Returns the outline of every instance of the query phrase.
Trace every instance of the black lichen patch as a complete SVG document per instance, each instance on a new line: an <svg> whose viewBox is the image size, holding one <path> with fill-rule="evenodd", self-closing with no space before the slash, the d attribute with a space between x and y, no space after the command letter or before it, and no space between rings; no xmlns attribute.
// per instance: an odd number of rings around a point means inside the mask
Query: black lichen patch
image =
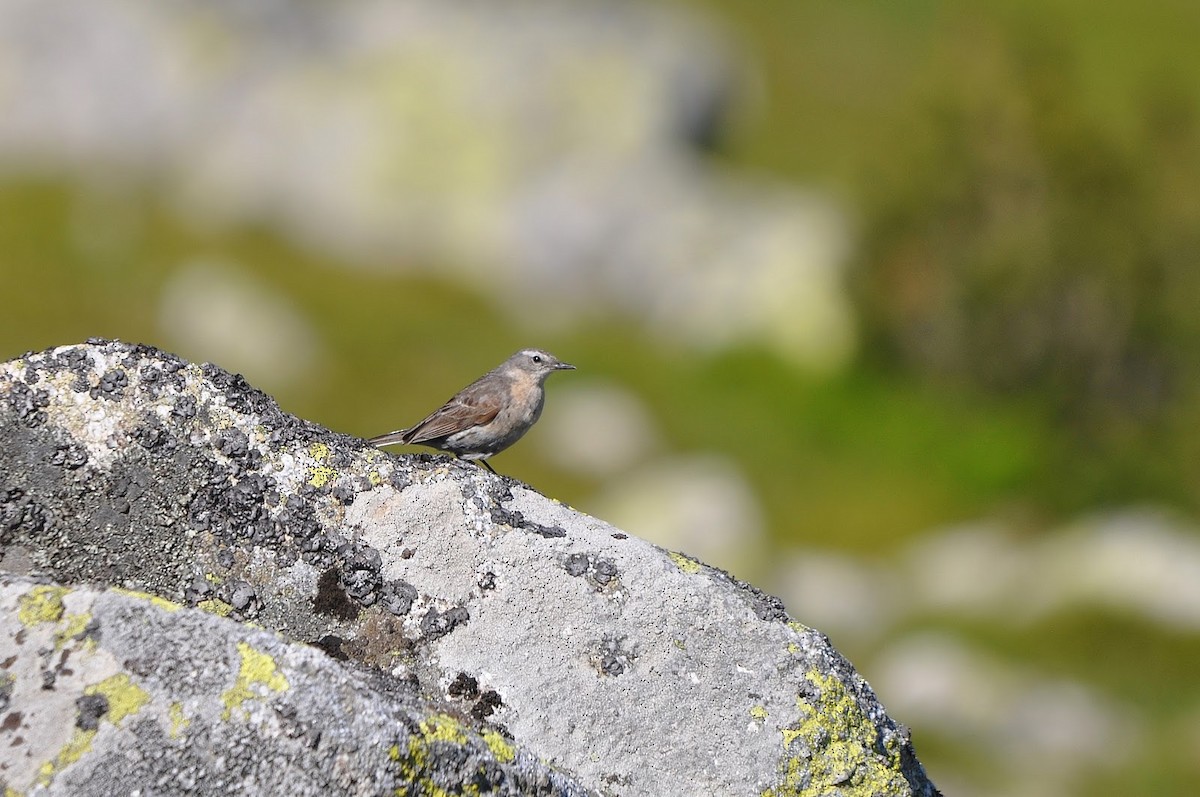
<svg viewBox="0 0 1200 797"><path fill-rule="evenodd" d="M344 505L348 505L352 503L357 493L355 486L349 483L341 483L335 485L330 492L331 497L336 501Z"/></svg>
<svg viewBox="0 0 1200 797"><path fill-rule="evenodd" d="M566 531L558 526L548 526L527 519L522 512L504 507L504 502L512 500L511 483L517 483L512 480L496 480L491 488L487 510L493 522L499 525L506 525L512 528L531 532L547 538L559 538L566 537Z"/></svg>
<svg viewBox="0 0 1200 797"><path fill-rule="evenodd" d="M359 608L347 595L341 585L338 568L331 568L323 572L318 581L317 590L313 600L313 610L319 614L346 621L354 620L358 616Z"/></svg>
<svg viewBox="0 0 1200 797"><path fill-rule="evenodd" d="M497 503L495 506L491 507L489 513L493 522L499 525L506 525L512 528L524 528L526 521L523 514L519 511L509 509Z"/></svg>
<svg viewBox="0 0 1200 797"><path fill-rule="evenodd" d="M340 661L347 661L350 657L343 651L343 647L345 640L341 637L330 634L325 634L316 640L313 645L324 652L333 659Z"/></svg>
<svg viewBox="0 0 1200 797"><path fill-rule="evenodd" d="M129 371L137 373L138 388L153 399L168 391L179 393L183 391L186 383L181 371L186 364L179 358L169 359L174 356L164 354L161 360L148 362L128 357L125 364Z"/></svg>
<svg viewBox="0 0 1200 797"><path fill-rule="evenodd" d="M503 702L499 694L493 690L487 690L481 694L470 711L471 716L478 721L482 722L492 715L497 709L503 706Z"/></svg>
<svg viewBox="0 0 1200 797"><path fill-rule="evenodd" d="M85 626L83 630L71 638L74 641L79 641L90 640L98 644L101 640L101 625L98 619L92 618Z"/></svg>
<svg viewBox="0 0 1200 797"><path fill-rule="evenodd" d="M130 373L136 371L137 364L143 359L166 358L171 356L150 347L92 338L86 346L71 346L58 351L49 349L39 353L29 353L24 356L26 367L25 382L30 385L35 384L45 377L65 374L72 377L70 387L76 393L88 393L95 399L115 400L120 398L131 385ZM97 355L121 354L125 354L120 368L111 368L103 374L97 374Z"/></svg>
<svg viewBox="0 0 1200 797"><path fill-rule="evenodd" d="M447 693L450 697L463 699L470 701L474 700L480 695L478 680L464 672L459 672L447 688Z"/></svg>
<svg viewBox="0 0 1200 797"><path fill-rule="evenodd" d="M21 530L35 534L42 531L46 524L46 515L42 506L20 488L12 487L6 488L0 487L0 543L8 543L15 532Z"/></svg>
<svg viewBox="0 0 1200 797"><path fill-rule="evenodd" d="M5 401L15 414L22 424L29 428L36 428L45 424L47 420L47 414L45 409L51 403L48 390L31 388L23 382L14 381L5 397ZM30 372L27 376L27 380L32 378L36 380L37 372Z"/></svg>
<svg viewBox="0 0 1200 797"><path fill-rule="evenodd" d="M601 675L615 677L628 671L637 657L636 651L628 648L626 644L626 637L619 637L612 635L606 635L595 645L589 658L593 666Z"/></svg>
<svg viewBox="0 0 1200 797"><path fill-rule="evenodd" d="M59 372L64 372L74 375L75 379L71 389L81 393L89 391L91 384L91 378L94 370L93 359L89 350L83 347L73 347L51 354L47 359L46 370L52 373Z"/></svg>
<svg viewBox="0 0 1200 797"><path fill-rule="evenodd" d="M160 450L165 452L175 448L175 443L169 431L156 419L152 419L134 429L132 436L135 442L143 448L149 451Z"/></svg>
<svg viewBox="0 0 1200 797"><path fill-rule="evenodd" d="M619 576L619 570L612 560L583 553L573 553L566 557L563 563L563 567L569 575L577 577L583 576L599 590L603 590L615 582Z"/></svg>
<svg viewBox="0 0 1200 797"><path fill-rule="evenodd" d="M103 374L97 384L89 390L89 394L94 399L116 400L121 398L125 390L129 385L129 379L127 373L121 369L111 369Z"/></svg>
<svg viewBox="0 0 1200 797"><path fill-rule="evenodd" d="M338 547L336 552L340 568L340 578L339 583L346 595L364 607L372 606L377 602L382 585L382 558L378 550L364 544L347 542Z"/></svg>
<svg viewBox="0 0 1200 797"><path fill-rule="evenodd" d="M225 494L228 516L236 536L247 538L259 545L279 541L278 529L269 514L266 499L266 494L274 489L275 483L273 479L260 473L246 473L231 484Z"/></svg>
<svg viewBox="0 0 1200 797"><path fill-rule="evenodd" d="M482 723L504 705L501 696L494 690L481 688L477 679L465 672L459 672L447 687L447 693L449 697L471 704L468 714L476 721Z"/></svg>
<svg viewBox="0 0 1200 797"><path fill-rule="evenodd" d="M573 553L567 557L563 567L569 575L577 577L584 575L591 567L591 557L583 553Z"/></svg>
<svg viewBox="0 0 1200 797"><path fill-rule="evenodd" d="M229 427L218 432L214 441L216 450L226 457L232 460L242 460L246 459L250 451L248 436L242 430L235 427Z"/></svg>
<svg viewBox="0 0 1200 797"><path fill-rule="evenodd" d="M251 386L242 375L231 373L211 363L201 365L201 373L220 394L228 407L238 413L258 415L266 432L266 444L273 447L302 447L314 442L327 442L336 458L328 464L336 468L348 464L352 459L351 453L360 441L348 435L333 433L316 424L299 418L283 411L269 395Z"/></svg>
<svg viewBox="0 0 1200 797"><path fill-rule="evenodd" d="M391 614L398 616L404 616L408 614L418 595L417 589L405 581L398 579L384 584L380 592L380 605Z"/></svg>
<svg viewBox="0 0 1200 797"><path fill-rule="evenodd" d="M392 468L388 477L387 483L398 492L402 491L413 483L410 475L399 468Z"/></svg>
<svg viewBox="0 0 1200 797"><path fill-rule="evenodd" d="M145 495L147 487L144 472L136 469L129 469L115 471L106 491L109 501L109 505L111 509L119 514L130 515L134 502L138 501Z"/></svg>
<svg viewBox="0 0 1200 797"><path fill-rule="evenodd" d="M232 579L223 583L217 593L219 598L232 607L232 616L236 619L251 619L257 616L262 608L262 602L255 587L248 582L240 579Z"/></svg>
<svg viewBox="0 0 1200 797"><path fill-rule="evenodd" d="M177 397L172 406L171 413L174 418L180 420L189 420L197 415L198 405L196 398L188 394L184 394Z"/></svg>
<svg viewBox="0 0 1200 797"><path fill-rule="evenodd" d="M91 694L82 696L76 700L77 713L75 727L85 731L94 731L98 729L100 721L109 709L109 701L103 694Z"/></svg>
<svg viewBox="0 0 1200 797"><path fill-rule="evenodd" d="M565 530L559 526L549 526L527 520L523 528L528 531L538 534L543 537L548 538L562 538L567 536Z"/></svg>
<svg viewBox="0 0 1200 797"><path fill-rule="evenodd" d="M201 367L201 371L214 387L222 393L226 405L237 412L244 414L258 413L263 414L277 408L275 402L266 394L252 387L242 375L229 372L212 363L204 363Z"/></svg>
<svg viewBox="0 0 1200 797"><path fill-rule="evenodd" d="M602 586L606 586L615 580L619 575L619 570L613 561L605 558L598 558L593 568L592 579L598 584Z"/></svg>
<svg viewBox="0 0 1200 797"><path fill-rule="evenodd" d="M184 599L188 606L195 606L201 602L212 598L215 594L215 588L212 582L203 575L197 574L189 585L184 589Z"/></svg>
<svg viewBox="0 0 1200 797"><path fill-rule="evenodd" d="M458 606L441 613L435 608L430 608L421 621L420 628L423 635L430 640L442 637L448 634L460 625L465 624L469 619L469 613L465 607Z"/></svg>
<svg viewBox="0 0 1200 797"><path fill-rule="evenodd" d="M739 593L747 602L752 610L759 619L768 622L787 622L791 620L781 599L775 597L719 568L707 566L715 573L727 580L737 587Z"/></svg>
<svg viewBox="0 0 1200 797"><path fill-rule="evenodd" d="M82 446L72 443L66 443L58 446L50 459L50 464L70 470L78 469L88 462L87 452Z"/></svg>
<svg viewBox="0 0 1200 797"><path fill-rule="evenodd" d="M548 526L529 520L519 510L511 510L497 505L490 513L494 522L501 525L507 525L513 528L520 529L548 538L561 538L566 537L566 531L558 526Z"/></svg>
<svg viewBox="0 0 1200 797"><path fill-rule="evenodd" d="M285 523L288 532L306 562L317 567L327 567L332 561L332 553L337 547L333 540L325 535L322 525L316 518L314 505L297 495L291 495L286 498L279 514L281 523Z"/></svg>
<svg viewBox="0 0 1200 797"><path fill-rule="evenodd" d="M226 503L223 494L228 488L232 478L229 469L210 458L204 458L194 464L192 472L194 491L187 505L187 520L192 529L199 531L224 531L223 510Z"/></svg>
<svg viewBox="0 0 1200 797"><path fill-rule="evenodd" d="M57 679L60 675L69 676L74 674L74 670L69 666L71 655L71 649L65 648L59 651L57 661L52 661L53 651L46 650L43 659L44 665L40 674L42 683L40 688L46 691L55 691Z"/></svg>
<svg viewBox="0 0 1200 797"><path fill-rule="evenodd" d="M193 476L197 486L188 504L188 523L196 530L209 531L232 543L251 542L255 544L282 546L286 517L273 518L268 507L267 495L276 495L274 478L242 467L236 462L222 463L206 457L198 463ZM232 451L237 449L237 436L229 438Z"/></svg>

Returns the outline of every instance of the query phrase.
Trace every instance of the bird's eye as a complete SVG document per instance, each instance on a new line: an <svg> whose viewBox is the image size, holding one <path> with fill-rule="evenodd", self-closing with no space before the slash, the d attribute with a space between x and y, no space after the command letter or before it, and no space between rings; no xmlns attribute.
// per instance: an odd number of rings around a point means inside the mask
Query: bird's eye
<svg viewBox="0 0 1200 797"><path fill-rule="evenodd" d="M534 354L536 355L531 356L534 363L541 363L543 358L539 355Z"/></svg>

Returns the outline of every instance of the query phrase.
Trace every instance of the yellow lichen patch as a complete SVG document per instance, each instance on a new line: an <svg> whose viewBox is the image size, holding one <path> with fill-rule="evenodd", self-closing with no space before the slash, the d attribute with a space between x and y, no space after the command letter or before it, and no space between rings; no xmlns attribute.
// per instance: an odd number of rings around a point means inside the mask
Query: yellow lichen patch
<svg viewBox="0 0 1200 797"><path fill-rule="evenodd" d="M800 634L809 632L811 629L803 624L793 620L787 623L788 628L797 633Z"/></svg>
<svg viewBox="0 0 1200 797"><path fill-rule="evenodd" d="M127 674L120 673L83 689L85 695L99 695L105 698L107 707L102 717L118 727L125 718L138 712L150 699L149 694L131 681ZM52 760L44 763L38 771L38 782L43 786L48 786L56 774L79 759L90 750L97 731L76 728L71 738L59 751Z"/></svg>
<svg viewBox="0 0 1200 797"><path fill-rule="evenodd" d="M172 612L177 611L182 608L179 604L149 593L138 591L114 587L110 591L124 596L147 601L158 608Z"/></svg>
<svg viewBox="0 0 1200 797"><path fill-rule="evenodd" d="M114 725L119 727L124 718L138 712L150 699L149 694L131 681L127 674L120 673L84 689L85 695L99 694L107 698L108 708L105 716Z"/></svg>
<svg viewBox="0 0 1200 797"><path fill-rule="evenodd" d="M40 768L38 774L38 784L44 787L49 786L55 775L71 764L80 759L83 755L91 750L92 742L96 734L96 730L84 730L76 728L71 738L59 751L53 760L45 762Z"/></svg>
<svg viewBox="0 0 1200 797"><path fill-rule="evenodd" d="M278 672L276 663L271 656L255 649L246 643L238 642L237 647L241 660L238 675L234 686L222 694L222 700L226 707L222 715L223 720L229 720L233 711L247 701L258 696L252 687L259 684L272 691L279 692L289 688L289 683L283 675Z"/></svg>
<svg viewBox="0 0 1200 797"><path fill-rule="evenodd" d="M453 717L445 714L436 714L421 722L419 726L425 741L429 743L442 741L458 744L464 744L468 741L464 727Z"/></svg>
<svg viewBox="0 0 1200 797"><path fill-rule="evenodd" d="M333 468L323 465L319 465L308 468L308 483L315 488L319 488L323 487L336 476L336 472Z"/></svg>
<svg viewBox="0 0 1200 797"><path fill-rule="evenodd" d="M63 587L41 585L34 587L19 597L18 602L19 609L18 616L20 622L26 626L30 626L42 623L56 622L62 618L64 610L63 597L69 591Z"/></svg>
<svg viewBox="0 0 1200 797"><path fill-rule="evenodd" d="M54 634L56 651L62 649L68 641L80 637L86 629L92 618L91 613L73 613L64 615L59 629ZM94 640L91 644L94 648Z"/></svg>
<svg viewBox="0 0 1200 797"><path fill-rule="evenodd" d="M681 553L672 551L667 554L668 556L682 572L689 574L695 574L701 571L701 566L699 562Z"/></svg>
<svg viewBox="0 0 1200 797"><path fill-rule="evenodd" d="M502 735L495 731L491 730L487 730L482 733L483 739L497 761L501 763L510 763L515 757L515 748Z"/></svg>
<svg viewBox="0 0 1200 797"><path fill-rule="evenodd" d="M900 794L908 792L908 785L900 771L900 752L893 748L880 751L877 741L878 730L862 710L854 696L841 681L828 674L809 673L806 678L816 689L816 699L797 698L799 717L792 727L781 729L785 758L780 762L781 781L777 786L762 793L762 797L813 797L833 793L852 795ZM792 745L799 740L803 750L791 751Z"/></svg>
<svg viewBox="0 0 1200 797"><path fill-rule="evenodd" d="M370 471L368 474L368 482L374 487L380 486L384 483L381 475L376 471Z"/></svg>
<svg viewBox="0 0 1200 797"><path fill-rule="evenodd" d="M327 465L319 464L309 467L307 471L309 485L320 489L336 476L336 471ZM318 463L322 463L328 460L330 453L330 447L323 443L313 443L308 450L309 455Z"/></svg>
<svg viewBox="0 0 1200 797"><path fill-rule="evenodd" d="M769 715L768 711L762 705L754 705L749 711L750 716L756 720L765 721Z"/></svg>
<svg viewBox="0 0 1200 797"><path fill-rule="evenodd" d="M411 793L429 795L433 797L448 797L451 793L433 781L429 774L433 761L431 749L436 742L463 745L469 743L465 728L454 717L444 714L436 714L419 723L418 732L410 737L405 754L401 752L399 746L394 747L391 756L398 765L400 779L412 785L397 789L396 794L405 796ZM478 794L478 790L471 791L468 784L468 790L460 794Z"/></svg>
<svg viewBox="0 0 1200 797"><path fill-rule="evenodd" d="M170 724L169 733L170 738L175 739L180 737L184 729L188 727L191 722L184 713L182 704L177 701L170 704L168 710L168 716Z"/></svg>
<svg viewBox="0 0 1200 797"><path fill-rule="evenodd" d="M208 613L223 617L228 617L231 613L233 609L232 605L216 598L201 601L196 604L199 609Z"/></svg>

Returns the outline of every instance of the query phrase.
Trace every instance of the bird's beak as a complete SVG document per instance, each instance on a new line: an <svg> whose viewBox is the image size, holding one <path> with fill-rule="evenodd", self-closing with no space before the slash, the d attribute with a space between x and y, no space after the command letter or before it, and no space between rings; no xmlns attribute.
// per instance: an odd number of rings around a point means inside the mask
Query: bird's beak
<svg viewBox="0 0 1200 797"><path fill-rule="evenodd" d="M555 370L576 370L576 366L568 363L562 362L558 362L555 366Z"/></svg>

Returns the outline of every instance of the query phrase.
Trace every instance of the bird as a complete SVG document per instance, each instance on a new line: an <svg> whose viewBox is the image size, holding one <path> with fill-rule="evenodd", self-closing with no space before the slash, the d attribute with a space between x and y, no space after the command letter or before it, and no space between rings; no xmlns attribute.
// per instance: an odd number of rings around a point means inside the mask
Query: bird
<svg viewBox="0 0 1200 797"><path fill-rule="evenodd" d="M575 370L575 366L560 360L545 350L528 348L516 352L498 366L464 388L414 426L370 438L368 442L376 448L394 444L417 444L448 452L459 458L480 463L493 473L497 472L486 460L517 442L541 416L545 398L544 383L549 375L560 370Z"/></svg>

